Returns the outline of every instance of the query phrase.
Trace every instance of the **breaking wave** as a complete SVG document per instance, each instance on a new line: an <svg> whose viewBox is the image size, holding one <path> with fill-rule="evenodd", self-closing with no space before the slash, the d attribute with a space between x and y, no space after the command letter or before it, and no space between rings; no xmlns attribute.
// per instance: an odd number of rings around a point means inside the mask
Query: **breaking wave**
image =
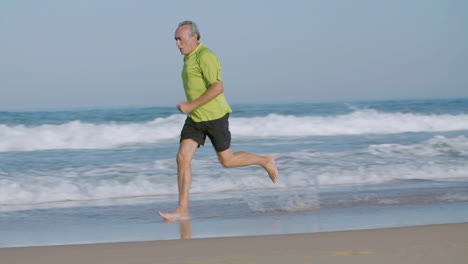
<svg viewBox="0 0 468 264"><path fill-rule="evenodd" d="M294 137L317 136L374 134L389 134L409 132L434 132L468 130L468 115L464 114L454 115L426 115L407 113L384 113L369 109L357 110L349 114L332 116L300 116L271 114L261 117L237 117L233 116L230 120L230 128L233 135L241 137ZM113 149L136 145L157 143L177 139L184 121L185 115L173 115L165 118L157 118L147 123L115 123L93 124L78 120L62 124L52 125L27 126L23 125L0 125L0 152L15 151L28 151L58 149Z"/></svg>

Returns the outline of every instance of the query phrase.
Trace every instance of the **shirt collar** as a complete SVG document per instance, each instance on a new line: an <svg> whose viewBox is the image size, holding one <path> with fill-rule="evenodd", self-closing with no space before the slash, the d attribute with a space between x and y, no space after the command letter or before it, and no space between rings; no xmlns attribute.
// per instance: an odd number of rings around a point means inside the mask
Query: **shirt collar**
<svg viewBox="0 0 468 264"><path fill-rule="evenodd" d="M202 47L203 45L204 47L203 43L200 42L195 50L190 53L191 54L186 55L186 57L188 57L196 53L196 51Z"/></svg>

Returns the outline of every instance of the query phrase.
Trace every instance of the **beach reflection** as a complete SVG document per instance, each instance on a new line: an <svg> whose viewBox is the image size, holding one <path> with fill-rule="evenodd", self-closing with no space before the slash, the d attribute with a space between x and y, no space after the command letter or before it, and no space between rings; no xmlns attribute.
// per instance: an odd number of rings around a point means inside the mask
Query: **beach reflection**
<svg viewBox="0 0 468 264"><path fill-rule="evenodd" d="M191 225L190 220L181 220L183 221L178 221L180 233L180 238L183 239L191 239L192 237Z"/></svg>

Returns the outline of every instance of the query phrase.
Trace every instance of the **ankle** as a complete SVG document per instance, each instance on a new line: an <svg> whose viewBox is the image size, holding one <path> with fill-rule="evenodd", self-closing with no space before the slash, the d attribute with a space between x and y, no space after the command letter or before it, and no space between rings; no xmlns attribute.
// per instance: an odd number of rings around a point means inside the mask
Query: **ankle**
<svg viewBox="0 0 468 264"><path fill-rule="evenodd" d="M189 211L188 207L183 207L179 206L174 212L174 213L183 214L188 214L189 212Z"/></svg>

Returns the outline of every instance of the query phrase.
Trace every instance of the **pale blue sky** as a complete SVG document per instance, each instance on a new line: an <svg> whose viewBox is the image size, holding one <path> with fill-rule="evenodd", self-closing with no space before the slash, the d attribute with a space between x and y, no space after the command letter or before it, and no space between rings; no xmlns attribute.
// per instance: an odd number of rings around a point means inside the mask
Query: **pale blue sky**
<svg viewBox="0 0 468 264"><path fill-rule="evenodd" d="M468 97L468 2L464 0L413 0L301 1L297 0L283 1L219 1L81 0L2 0L0 4L0 106L1 110L77 107L102 107L175 105L185 99L180 77L183 59L175 45L174 32L178 23L187 19L195 21L200 28L202 41L218 55L223 69L223 78L227 97L230 103L256 103L340 101L379 99Z"/></svg>

